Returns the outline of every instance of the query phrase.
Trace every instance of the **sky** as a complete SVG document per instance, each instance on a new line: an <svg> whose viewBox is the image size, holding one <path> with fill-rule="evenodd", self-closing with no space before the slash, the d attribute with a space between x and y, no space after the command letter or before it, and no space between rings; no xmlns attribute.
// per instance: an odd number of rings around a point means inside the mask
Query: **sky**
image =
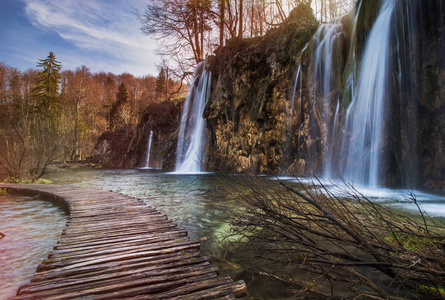
<svg viewBox="0 0 445 300"><path fill-rule="evenodd" d="M159 72L156 66L161 60L155 53L157 48L156 41L142 34L140 30L140 25L134 13L135 9L143 11L149 1L145 0L0 0L0 61L9 66L25 71L30 68L35 68L39 59L45 59L52 50L58 61L62 63L63 70L73 70L85 64L92 72L111 72L118 75L126 72L138 76L151 75L156 76Z"/></svg>

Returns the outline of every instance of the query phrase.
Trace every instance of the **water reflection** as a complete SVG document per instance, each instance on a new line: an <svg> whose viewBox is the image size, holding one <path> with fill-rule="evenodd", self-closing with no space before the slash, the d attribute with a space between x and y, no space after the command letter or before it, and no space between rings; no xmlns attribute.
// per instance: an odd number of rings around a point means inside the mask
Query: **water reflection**
<svg viewBox="0 0 445 300"><path fill-rule="evenodd" d="M80 169L82 170L64 170L52 173L46 177L56 184L70 184L110 190L139 198L160 211L186 229L193 240L203 237L211 238L214 232L221 224L223 209L219 209L225 200L220 197L216 199L201 192L211 187L206 180L218 176L210 173L198 175L181 175L146 169L104 170ZM213 209L205 209L209 206Z"/></svg>
<svg viewBox="0 0 445 300"><path fill-rule="evenodd" d="M229 227L226 221L229 209L234 207L234 202L220 193L210 193L202 192L214 188L213 182L218 181L221 175L209 173L192 175L165 173L158 170L140 169L121 169L109 170L79 169L75 170L63 169L49 174L48 178L59 184L70 184L110 190L123 193L140 199L159 210L188 231L191 238L195 240L201 239L204 255L212 255L212 261L221 271L221 275L230 276L235 280L242 279L246 281L250 294L247 298L258 299L283 299L291 296L284 286L270 279L259 276L249 270L251 265L239 264L239 257L234 253L229 252L220 244L219 239ZM296 178L286 178L287 181L292 181Z"/></svg>
<svg viewBox="0 0 445 300"><path fill-rule="evenodd" d="M226 222L228 210L235 204L221 193L209 193L208 191L214 188L214 183L222 176L214 173L186 174L167 173L157 170L153 170L145 169L101 169L97 170L91 169L64 169L50 173L47 177L56 184L70 184L80 186L85 186L123 193L141 199L149 205L164 213L181 227L186 229L193 240L200 240L203 254L212 256L212 263L220 269L222 276L229 276L235 280L244 279L248 287L249 292L248 299L282 299L287 298L291 295L284 286L277 282L257 276L249 270L248 266L238 265L239 258L233 253L227 252L227 249L220 244L220 238L227 232L228 226Z"/></svg>
<svg viewBox="0 0 445 300"><path fill-rule="evenodd" d="M37 266L43 259L45 259L59 237L67 221L67 214L61 209L46 201L30 197L7 195L2 195L0 198L0 231L6 236L0 240L0 260L1 264L0 271L0 299L5 299L15 296L17 290L19 286L28 282L34 273Z"/></svg>

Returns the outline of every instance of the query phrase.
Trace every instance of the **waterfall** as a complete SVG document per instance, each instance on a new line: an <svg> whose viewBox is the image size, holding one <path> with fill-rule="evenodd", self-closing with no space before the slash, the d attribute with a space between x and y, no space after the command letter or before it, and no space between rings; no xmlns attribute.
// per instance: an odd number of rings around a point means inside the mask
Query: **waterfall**
<svg viewBox="0 0 445 300"><path fill-rule="evenodd" d="M148 168L149 168L150 160L150 155L152 143L153 137L153 132L154 131L150 130L149 139L148 138L147 155L145 167Z"/></svg>
<svg viewBox="0 0 445 300"><path fill-rule="evenodd" d="M328 131L326 134L326 142L325 140L326 149L324 155L324 161L323 178L333 178L336 174L333 173L335 172L334 163L335 160L334 155L335 139L337 135L337 129L339 125L338 122L339 117L340 101L337 101L334 118L332 124L332 126L328 127Z"/></svg>
<svg viewBox="0 0 445 300"><path fill-rule="evenodd" d="M297 115L298 121L297 132L298 130L297 139L297 146L300 138L300 129L299 131L301 120L301 113L302 83L302 78L303 78L302 74L301 63L299 62L297 66L297 70L294 81L293 88L292 96L290 100L289 111L287 122L287 130L285 144L284 148L285 150L285 164L288 164L291 156L292 140L293 133L292 131L295 106L295 99L297 95L297 90L299 84L300 87L298 97L298 111ZM300 53L300 58L302 54L307 48L308 44L306 44Z"/></svg>
<svg viewBox="0 0 445 300"><path fill-rule="evenodd" d="M198 65L195 71L194 80L193 84L185 100L181 117L178 139L176 162L176 173L196 173L201 172L201 164L204 159L204 149L205 121L203 117L203 113L205 105L210 93L211 73L208 69L207 60Z"/></svg>
<svg viewBox="0 0 445 300"><path fill-rule="evenodd" d="M358 49L357 24L363 1L359 2L356 14L353 18L351 32L344 28L340 18L321 25L314 36L311 47L313 54L309 72L312 76L309 80L310 93L309 132L308 137L309 151L306 157L307 170L320 170L318 163L322 162L321 175L327 179L334 179L338 177L351 184L377 188L386 184L401 185L411 188L415 186L418 179L417 173L420 165L419 150L418 112L419 108L418 91L418 74L421 51L419 44L419 31L422 26L421 13L423 2L419 0L383 0L371 29ZM319 143L314 147L309 144ZM360 32L363 36L363 27Z"/></svg>
<svg viewBox="0 0 445 300"><path fill-rule="evenodd" d="M321 25L314 36L314 43L315 51L314 55L313 86L313 106L315 109L317 100L320 96L323 102L323 140L324 144L323 177L332 177L333 169L333 152L335 139L334 135L336 131L338 115L338 110L333 117L331 111L334 104L332 91L338 80L337 76L334 73L334 64L339 64L336 61L340 56L337 45L343 34L343 27L339 18L331 22ZM339 106L338 101L335 107Z"/></svg>
<svg viewBox="0 0 445 300"><path fill-rule="evenodd" d="M388 90L388 78L390 59L391 43L390 39L391 35L391 22L393 18L393 12L395 5L395 0L384 0L378 16L372 28L368 38L360 65L356 94L351 103L351 110L347 131L351 133L352 137L349 141L344 175L347 182L355 184L362 184L371 187L378 187L380 184L380 170L383 132L384 126L384 112L386 105Z"/></svg>

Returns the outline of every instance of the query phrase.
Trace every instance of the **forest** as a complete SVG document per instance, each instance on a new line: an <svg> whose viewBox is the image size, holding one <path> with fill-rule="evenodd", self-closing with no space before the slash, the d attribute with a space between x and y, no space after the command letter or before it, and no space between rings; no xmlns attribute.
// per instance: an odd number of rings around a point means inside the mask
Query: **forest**
<svg viewBox="0 0 445 300"><path fill-rule="evenodd" d="M166 100L176 101L185 95L186 85L168 78L168 71L161 68L158 77L151 76L137 77L127 73L117 75L110 73L92 73L86 65L73 70L62 70L62 64L57 61L54 53L50 52L48 57L39 61L36 69L30 69L24 72L4 64L0 64L0 140L0 166L4 177L20 178L18 177L38 178L44 175L51 163L65 163L71 161L84 161L90 156L99 136L105 131L125 128L129 131L134 129L140 115L148 104Z"/></svg>

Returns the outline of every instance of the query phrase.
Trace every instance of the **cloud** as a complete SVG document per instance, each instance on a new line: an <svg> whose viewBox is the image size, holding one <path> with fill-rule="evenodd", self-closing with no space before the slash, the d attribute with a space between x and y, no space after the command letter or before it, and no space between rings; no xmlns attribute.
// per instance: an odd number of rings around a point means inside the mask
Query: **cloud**
<svg viewBox="0 0 445 300"><path fill-rule="evenodd" d="M155 42L141 33L139 29L140 25L132 11L145 7L146 2L141 0L130 1L80 0L76 1L68 0L24 0L26 16L34 26L42 30L55 32L62 39L72 45L72 49L67 48L59 57L65 57L63 63L65 67L73 62L78 62L84 60L83 64L95 71L130 72L136 75L156 74L155 64L160 60L154 55L156 46ZM81 56L71 58L66 56ZM72 68L77 66L69 66Z"/></svg>

